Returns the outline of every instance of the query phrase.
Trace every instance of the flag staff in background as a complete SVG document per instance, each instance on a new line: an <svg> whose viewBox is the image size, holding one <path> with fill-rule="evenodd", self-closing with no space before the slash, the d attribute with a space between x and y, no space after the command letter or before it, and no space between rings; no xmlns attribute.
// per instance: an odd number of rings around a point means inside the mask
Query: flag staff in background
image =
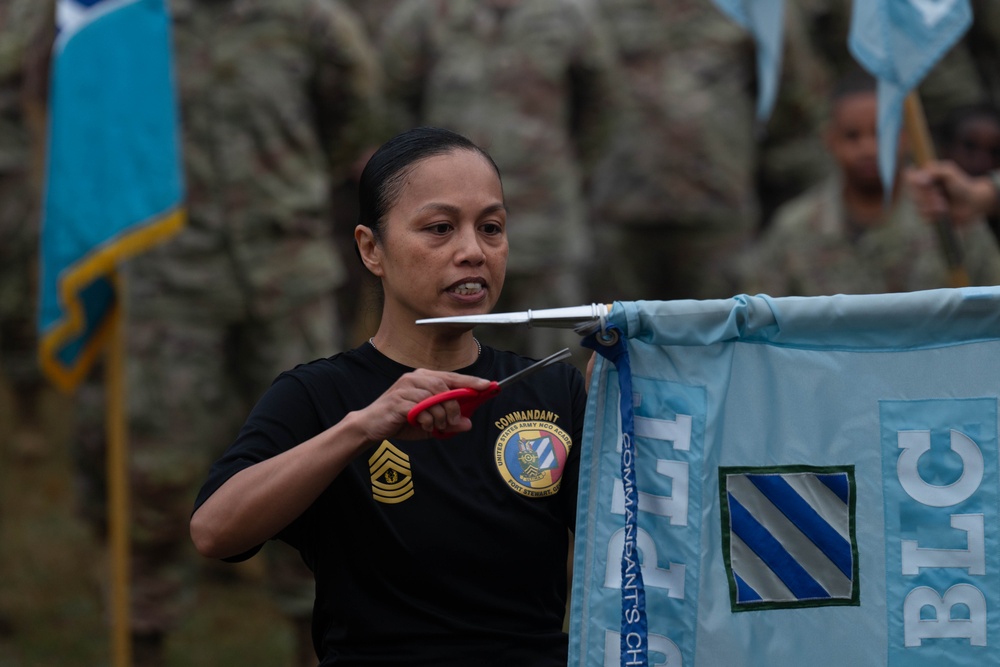
<svg viewBox="0 0 1000 667"><path fill-rule="evenodd" d="M917 167L925 167L936 159L934 146L929 131L918 92L914 90L907 95L904 104L904 126L909 138L914 160ZM960 243L952 226L952 220L947 213L935 214L931 219L938 234L949 271L950 287L968 287L972 283L965 265Z"/></svg>
<svg viewBox="0 0 1000 667"><path fill-rule="evenodd" d="M171 52L170 22L164 0L58 0L56 12L56 36L52 54L49 100L49 133L40 256L39 353L41 367L49 379L63 391L73 392L102 353L106 354L108 455L111 634L113 665L131 664L129 624L129 519L122 299L123 281L118 270L122 262L167 239L184 225L183 188Z"/></svg>
<svg viewBox="0 0 1000 667"><path fill-rule="evenodd" d="M933 157L933 150L916 90L929 71L962 36L972 23L972 12L968 0L952 0L948 2L928 3L909 0L868 0L854 3L848 45L856 60L879 80L879 156L880 172L887 193L892 191L899 129L905 113L906 129L914 143L914 154L920 167ZM969 281L961 262L953 232L946 218L937 217L935 221L952 275L953 286L967 285Z"/></svg>

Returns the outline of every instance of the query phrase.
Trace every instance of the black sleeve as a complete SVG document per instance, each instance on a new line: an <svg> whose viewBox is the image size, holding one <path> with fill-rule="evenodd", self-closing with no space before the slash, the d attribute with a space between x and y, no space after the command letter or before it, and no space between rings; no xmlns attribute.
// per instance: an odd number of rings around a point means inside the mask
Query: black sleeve
<svg viewBox="0 0 1000 667"><path fill-rule="evenodd" d="M242 470L290 449L319 433L322 427L318 414L308 391L299 378L287 373L279 376L253 409L234 442L212 466L207 479L198 493L195 503L195 511L229 479ZM225 560L234 561L244 560L255 554L262 544L245 553Z"/></svg>

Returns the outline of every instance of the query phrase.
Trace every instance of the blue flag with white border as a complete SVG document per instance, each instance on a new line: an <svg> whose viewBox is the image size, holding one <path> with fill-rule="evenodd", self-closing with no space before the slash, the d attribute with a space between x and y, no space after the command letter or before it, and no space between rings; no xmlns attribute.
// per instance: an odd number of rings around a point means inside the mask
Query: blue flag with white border
<svg viewBox="0 0 1000 667"><path fill-rule="evenodd" d="M856 0L853 6L848 42L849 49L857 61L878 80L878 134L880 174L887 193L891 191L896 169L897 152L904 100L911 90L915 89L933 67L962 36L972 23L972 13L968 0Z"/></svg>
<svg viewBox="0 0 1000 667"><path fill-rule="evenodd" d="M783 41L784 0L713 0L715 5L728 16L752 34L756 43L758 90L757 121L763 123L770 117L777 95L782 63Z"/></svg>
<svg viewBox="0 0 1000 667"><path fill-rule="evenodd" d="M38 329L40 365L57 386L70 391L81 381L106 340L110 319L117 316L117 264L166 239L184 225L183 183L172 57L170 22L164 0L58 0L56 17L57 37L53 47L49 99L49 135L41 237Z"/></svg>
<svg viewBox="0 0 1000 667"><path fill-rule="evenodd" d="M697 667L792 667L835 664L895 667L976 666L995 663L1000 652L1000 463L997 410L1000 391L1000 287L949 289L886 295L775 298L743 295L726 300L614 303L607 335L620 341L606 347L594 336L585 343L600 351L590 387L583 443L570 622L570 666L599 667L640 664ZM637 578L622 575L629 564L637 564Z"/></svg>

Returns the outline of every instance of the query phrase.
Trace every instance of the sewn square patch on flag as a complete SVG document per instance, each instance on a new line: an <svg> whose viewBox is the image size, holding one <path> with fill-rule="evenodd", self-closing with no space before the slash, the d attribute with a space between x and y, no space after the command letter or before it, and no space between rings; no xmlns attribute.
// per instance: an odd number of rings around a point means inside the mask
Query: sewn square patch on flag
<svg viewBox="0 0 1000 667"><path fill-rule="evenodd" d="M829 468L788 466L772 468L720 468L719 475L723 557L729 579L732 611L859 604L858 556L856 542L854 476L853 467Z"/></svg>

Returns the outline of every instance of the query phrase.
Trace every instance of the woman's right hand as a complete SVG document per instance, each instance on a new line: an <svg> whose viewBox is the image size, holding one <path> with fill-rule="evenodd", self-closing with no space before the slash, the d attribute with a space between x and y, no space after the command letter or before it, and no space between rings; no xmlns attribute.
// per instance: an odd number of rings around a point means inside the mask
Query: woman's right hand
<svg viewBox="0 0 1000 667"><path fill-rule="evenodd" d="M470 418L462 416L458 402L453 400L435 405L420 413L417 419L419 426L412 426L408 421L408 413L415 405L431 396L457 388L466 387L478 390L484 390L490 387L491 381L482 378L451 372L418 369L402 376L373 403L358 413L362 416L367 442L377 443L389 438L414 439L426 439L433 430L450 433L468 431L472 426Z"/></svg>

